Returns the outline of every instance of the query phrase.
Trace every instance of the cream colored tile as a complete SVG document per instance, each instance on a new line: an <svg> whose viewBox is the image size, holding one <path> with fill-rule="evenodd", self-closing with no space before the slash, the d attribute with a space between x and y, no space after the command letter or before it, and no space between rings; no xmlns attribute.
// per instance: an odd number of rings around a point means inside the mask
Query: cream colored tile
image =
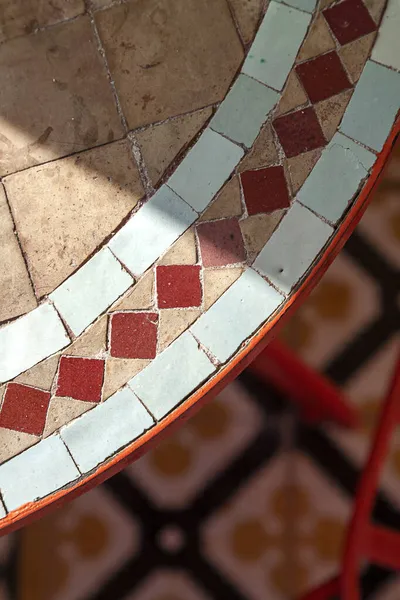
<svg viewBox="0 0 400 600"><path fill-rule="evenodd" d="M47 414L45 428L43 433L43 437L50 435L56 430L63 426L95 406L97 405L95 403L77 400L67 397L53 397L50 402Z"/></svg>
<svg viewBox="0 0 400 600"><path fill-rule="evenodd" d="M253 215L239 222L247 253L248 259L252 262L262 249L283 217L284 211L280 210L270 214L261 214Z"/></svg>
<svg viewBox="0 0 400 600"><path fill-rule="evenodd" d="M136 204L143 193L138 171L125 140L18 173L4 179L22 246L26 254L36 292L39 297L49 293L70 275L118 225ZM55 211L55 198L57 203Z"/></svg>
<svg viewBox="0 0 400 600"><path fill-rule="evenodd" d="M315 110L325 137L329 141L333 136L343 116L346 107L352 95L352 90L347 90L333 97L314 105Z"/></svg>
<svg viewBox="0 0 400 600"><path fill-rule="evenodd" d="M192 140L212 114L212 108L207 108L190 114L182 116L158 125L154 125L142 131L136 133L136 138L141 150L144 161L152 184L156 185L168 167L187 144Z"/></svg>
<svg viewBox="0 0 400 600"><path fill-rule="evenodd" d="M149 0L143 2L131 1L94 14L123 110L130 129L164 120L170 117L194 110L222 100L243 58L243 51L226 0L162 0Z"/></svg>
<svg viewBox="0 0 400 600"><path fill-rule="evenodd" d="M385 8L387 1L388 0L364 0L364 3L368 9L372 17L375 21L377 23L379 23L382 14Z"/></svg>
<svg viewBox="0 0 400 600"><path fill-rule="evenodd" d="M226 217L241 216L243 210L241 200L239 177L235 176L225 184L216 198L208 208L204 212L199 219L199 221L203 221L217 219Z"/></svg>
<svg viewBox="0 0 400 600"><path fill-rule="evenodd" d="M258 23L260 19L264 1L262 0L229 0L233 10L234 16L239 28L243 41L247 45L254 37Z"/></svg>
<svg viewBox="0 0 400 600"><path fill-rule="evenodd" d="M113 312L123 310L137 310L151 308L154 304L154 272L152 268L147 272L142 277L125 296L125 297L115 303L109 310L109 312Z"/></svg>
<svg viewBox="0 0 400 600"><path fill-rule="evenodd" d="M321 149L317 149L302 154L293 158L288 159L287 162L291 180L293 193L297 193L298 191L313 168L321 155L322 151Z"/></svg>
<svg viewBox="0 0 400 600"><path fill-rule="evenodd" d="M297 62L309 59L325 52L335 49L335 43L323 15L320 13L313 23L301 49L298 56Z"/></svg>
<svg viewBox="0 0 400 600"><path fill-rule="evenodd" d="M293 70L289 76L284 90L280 101L277 108L277 115L283 114L308 102L308 99L302 86L298 79L296 74Z"/></svg>
<svg viewBox="0 0 400 600"><path fill-rule="evenodd" d="M204 309L208 310L214 303L238 278L241 274L243 270L241 267L236 267L232 268L204 269L203 278Z"/></svg>
<svg viewBox="0 0 400 600"><path fill-rule="evenodd" d="M372 33L365 36L340 48L339 53L341 59L353 83L357 82L364 67L366 61L370 54L376 35L376 33Z"/></svg>
<svg viewBox="0 0 400 600"><path fill-rule="evenodd" d="M279 159L271 124L269 121L262 129L252 148L239 165L238 170L240 172L263 167L277 163Z"/></svg>
<svg viewBox="0 0 400 600"><path fill-rule="evenodd" d="M3 187L0 185L0 241L1 239L0 251L0 322L25 313L37 306L37 302L30 282L29 277L21 251L14 231L14 227L7 203Z"/></svg>
<svg viewBox="0 0 400 600"><path fill-rule="evenodd" d="M182 333L200 316L201 312L200 310L165 309L160 311L158 334L158 352L162 351Z"/></svg>
<svg viewBox="0 0 400 600"><path fill-rule="evenodd" d="M182 264L191 265L196 264L197 260L197 249L196 245L195 232L193 228L191 228L184 233L172 246L171 248L157 264L164 265Z"/></svg>
<svg viewBox="0 0 400 600"><path fill-rule="evenodd" d="M12 457L20 453L39 441L38 437L30 434L14 431L0 427L0 464Z"/></svg>
<svg viewBox="0 0 400 600"><path fill-rule="evenodd" d="M96 322L83 334L74 341L63 353L70 356L90 357L94 357L103 353L106 349L107 332L108 318L106 314Z"/></svg>
<svg viewBox="0 0 400 600"><path fill-rule="evenodd" d="M109 357L106 361L105 374L103 388L102 399L105 400L114 393L121 387L127 383L131 378L145 368L150 362L150 360L138 359L122 359Z"/></svg>
<svg viewBox="0 0 400 600"><path fill-rule="evenodd" d="M0 81L7 81L7 85L2 85L0 91L0 103L3 118L0 122L0 175L2 175L120 138L123 132L102 59L98 51L90 20L86 15L71 21L55 26L34 35L16 38L0 45Z"/></svg>
<svg viewBox="0 0 400 600"><path fill-rule="evenodd" d="M18 376L14 381L22 384L29 385L40 388L47 391L51 390L55 375L57 371L60 354L58 354L47 359Z"/></svg>
<svg viewBox="0 0 400 600"><path fill-rule="evenodd" d="M321 11L329 6L335 2L335 0L320 0L318 9Z"/></svg>

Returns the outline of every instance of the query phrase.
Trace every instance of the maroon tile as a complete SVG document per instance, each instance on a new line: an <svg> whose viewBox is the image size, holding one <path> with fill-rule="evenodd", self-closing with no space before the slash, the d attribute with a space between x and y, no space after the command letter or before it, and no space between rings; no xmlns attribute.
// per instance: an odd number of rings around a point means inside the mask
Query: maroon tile
<svg viewBox="0 0 400 600"><path fill-rule="evenodd" d="M272 123L284 150L286 157L290 158L302 153L324 146L326 143L321 127L314 110L311 106L278 118Z"/></svg>
<svg viewBox="0 0 400 600"><path fill-rule="evenodd" d="M300 79L311 102L315 103L326 99L352 87L338 55L335 50L317 57L301 64L297 65L296 72Z"/></svg>
<svg viewBox="0 0 400 600"><path fill-rule="evenodd" d="M346 44L376 30L377 26L367 9L361 0L345 0L337 4L324 10L323 14L330 27L340 44Z"/></svg>
<svg viewBox="0 0 400 600"><path fill-rule="evenodd" d="M119 358L142 359L153 359L156 355L158 314L153 312L142 312L138 313L128 312L122 312L120 313L114 313L111 317L111 324L110 347L111 356Z"/></svg>
<svg viewBox="0 0 400 600"><path fill-rule="evenodd" d="M56 394L63 397L70 397L79 400L94 402L99 402L101 398L101 393L104 371L104 360L75 357L62 356L60 360L59 371Z"/></svg>
<svg viewBox="0 0 400 600"><path fill-rule="evenodd" d="M216 221L202 223L197 226L197 232L199 240L202 262L205 267L216 266L224 266L245 261L245 254L244 245L239 224L237 218L228 218Z"/></svg>
<svg viewBox="0 0 400 600"><path fill-rule="evenodd" d="M159 308L176 308L197 307L201 305L202 297L202 292L200 278L200 266L196 265L173 265L169 266L158 266L156 269L156 279L158 303Z"/></svg>
<svg viewBox="0 0 400 600"><path fill-rule="evenodd" d="M49 392L44 391L24 385L15 383L9 383L6 389L0 414L0 426L10 429L39 436L43 433L45 425L48 407L51 395Z"/></svg>
<svg viewBox="0 0 400 600"><path fill-rule="evenodd" d="M283 167L281 166L274 166L268 168L243 172L240 176L246 205L249 215L261 213L270 213L276 210L286 208L290 206L290 199Z"/></svg>

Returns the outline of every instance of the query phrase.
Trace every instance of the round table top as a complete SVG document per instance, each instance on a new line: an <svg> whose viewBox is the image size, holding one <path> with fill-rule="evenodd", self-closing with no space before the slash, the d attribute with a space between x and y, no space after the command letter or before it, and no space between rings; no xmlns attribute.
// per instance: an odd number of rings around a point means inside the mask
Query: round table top
<svg viewBox="0 0 400 600"><path fill-rule="evenodd" d="M86 10L82 0L22 3L8 0L0 8L0 177L0 495L0 527L7 531L47 508L89 488L118 470L245 367L303 294L311 289L353 229L389 153L399 127L394 123L400 106L400 4L395 0L354 0L292 0L287 2L250 0L93 0Z"/></svg>

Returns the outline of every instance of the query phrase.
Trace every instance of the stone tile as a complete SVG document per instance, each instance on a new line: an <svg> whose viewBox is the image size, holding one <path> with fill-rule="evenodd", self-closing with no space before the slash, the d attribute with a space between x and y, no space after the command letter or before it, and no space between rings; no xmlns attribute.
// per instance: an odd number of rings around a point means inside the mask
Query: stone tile
<svg viewBox="0 0 400 600"><path fill-rule="evenodd" d="M61 356L57 382L56 395L62 397L70 397L74 399L90 402L99 402L101 399L101 393L103 381L105 364L103 360L77 357Z"/></svg>
<svg viewBox="0 0 400 600"><path fill-rule="evenodd" d="M292 110L293 109L308 103L308 99L299 81L295 71L292 71L289 76L276 112L275 115L278 116Z"/></svg>
<svg viewBox="0 0 400 600"><path fill-rule="evenodd" d="M312 103L316 103L336 95L345 90L350 88L351 84L343 67L339 57L336 51L331 51L296 66L296 72Z"/></svg>
<svg viewBox="0 0 400 600"><path fill-rule="evenodd" d="M221 267L243 262L245 259L245 254L243 240L238 220L235 216L231 218L198 224L196 228L199 244L201 260L204 267Z"/></svg>
<svg viewBox="0 0 400 600"><path fill-rule="evenodd" d="M364 3L375 22L375 23L379 24L382 14L385 9L388 0L364 0Z"/></svg>
<svg viewBox="0 0 400 600"><path fill-rule="evenodd" d="M121 265L114 257L108 248L103 248L73 275L69 278L49 296L75 335L78 335L102 313L110 305L129 288L133 281L130 275L122 269Z"/></svg>
<svg viewBox="0 0 400 600"><path fill-rule="evenodd" d="M243 150L211 129L207 128L170 178L167 185L198 212L203 211L228 178L244 154Z"/></svg>
<svg viewBox="0 0 400 600"><path fill-rule="evenodd" d="M202 292L200 276L200 265L169 265L167 266L156 266L156 273L157 302L159 308L191 308L200 307L202 300Z"/></svg>
<svg viewBox="0 0 400 600"><path fill-rule="evenodd" d="M140 275L170 247L193 222L198 215L169 187L164 185L156 193L119 231L112 239L109 244L112 251L135 275Z"/></svg>
<svg viewBox="0 0 400 600"><path fill-rule="evenodd" d="M311 17L305 13L276 2L271 1L265 16L242 68L242 72L277 90L282 90L286 80L307 30Z"/></svg>
<svg viewBox="0 0 400 600"><path fill-rule="evenodd" d="M279 226L265 246L254 263L254 267L270 279L270 281L286 294L296 285L315 259L333 232L332 228L304 207L295 202L282 220Z"/></svg>
<svg viewBox="0 0 400 600"><path fill-rule="evenodd" d="M160 310L160 315L158 339L158 352L161 352L175 340L180 335L200 316L201 312L200 310L187 309L188 310L176 309Z"/></svg>
<svg viewBox="0 0 400 600"><path fill-rule="evenodd" d="M9 512L27 503L42 498L66 485L79 477L79 473L73 461L61 440L58 436L51 436L33 446L7 462L0 467L0 486L4 503Z"/></svg>
<svg viewBox="0 0 400 600"><path fill-rule="evenodd" d="M43 437L47 437L64 425L75 419L87 411L96 406L96 403L87 402L65 397L53 397L50 402L47 415L46 423L43 434Z"/></svg>
<svg viewBox="0 0 400 600"><path fill-rule="evenodd" d="M14 224L7 203L3 187L0 185L0 237L1 241L0 258L1 263L0 276L0 322L20 315L36 307L37 303L30 281L23 257L14 230Z"/></svg>
<svg viewBox="0 0 400 600"><path fill-rule="evenodd" d="M290 1L286 3L291 6L310 13L313 13L317 3L317 0L290 0ZM281 0L276 0L279 1L283 1Z"/></svg>
<svg viewBox="0 0 400 600"><path fill-rule="evenodd" d="M370 54L376 35L376 33L372 33L343 46L339 50L339 54L343 64L347 71L353 83L357 82L364 67L366 61Z"/></svg>
<svg viewBox="0 0 400 600"><path fill-rule="evenodd" d="M352 90L347 90L333 97L318 103L314 107L317 116L320 123L324 135L327 140L330 140L336 131L343 116L346 107L352 95Z"/></svg>
<svg viewBox="0 0 400 600"><path fill-rule="evenodd" d="M97 321L86 331L81 335L67 348L66 352L69 356L88 357L101 357L106 350L107 324L108 320L106 314Z"/></svg>
<svg viewBox="0 0 400 600"><path fill-rule="evenodd" d="M249 336L270 316L283 301L283 296L277 292L261 277L251 269L247 269L215 303L211 308L200 317L190 330L194 335L219 361L224 362L230 357L243 342Z"/></svg>
<svg viewBox="0 0 400 600"><path fill-rule="evenodd" d="M0 383L7 381L25 371L47 357L67 346L70 340L54 307L49 304L44 304L0 329Z"/></svg>
<svg viewBox="0 0 400 600"><path fill-rule="evenodd" d="M264 4L263 0L248 0L244 3L243 0L229 0L230 5L231 5L236 22L237 22L242 39L245 45L249 44L254 37Z"/></svg>
<svg viewBox="0 0 400 600"><path fill-rule="evenodd" d="M20 453L39 441L38 437L30 434L14 431L4 428L0 428L0 437L1 441L0 448L0 464Z"/></svg>
<svg viewBox="0 0 400 600"><path fill-rule="evenodd" d="M204 310L207 311L214 303L239 277L243 271L243 267L235 267L231 268L204 269L203 274L204 298Z"/></svg>
<svg viewBox="0 0 400 600"><path fill-rule="evenodd" d="M262 129L253 146L249 153L242 160L239 165L238 170L240 172L251 169L255 169L273 164L279 162L279 158L271 123L269 121Z"/></svg>
<svg viewBox="0 0 400 600"><path fill-rule="evenodd" d="M40 388L49 391L51 389L58 366L59 358L58 354L45 360L18 376L14 381L18 383Z"/></svg>
<svg viewBox="0 0 400 600"><path fill-rule="evenodd" d="M1 8L0 19L0 43L17 36L23 36L34 32L38 29L72 18L84 12L85 7L83 0L44 0L33 0L27 4L24 0L3 0Z"/></svg>
<svg viewBox="0 0 400 600"><path fill-rule="evenodd" d="M369 13L362 0L345 0L324 10L323 14L336 38L342 45L348 43L376 30L376 24Z"/></svg>
<svg viewBox="0 0 400 600"><path fill-rule="evenodd" d="M80 471L85 473L91 470L143 433L153 425L153 419L129 388L124 388L93 410L85 413L82 417L64 427L60 433Z"/></svg>
<svg viewBox="0 0 400 600"><path fill-rule="evenodd" d="M400 74L369 60L363 71L351 100L346 110L340 129L344 133L375 150L380 151L388 135L400 105Z"/></svg>
<svg viewBox="0 0 400 600"><path fill-rule="evenodd" d="M121 359L109 357L106 361L105 373L102 398L106 399L120 389L124 385L134 376L144 369L150 362L149 360L137 359Z"/></svg>
<svg viewBox="0 0 400 600"><path fill-rule="evenodd" d="M224 185L218 195L204 212L198 220L199 221L206 221L226 217L241 216L243 209L241 199L240 185L238 176L234 176Z"/></svg>
<svg viewBox="0 0 400 600"><path fill-rule="evenodd" d="M110 355L115 358L134 359L153 359L156 355L158 320L158 313L150 312L122 312L113 314L110 319L110 339L109 343Z"/></svg>
<svg viewBox="0 0 400 600"><path fill-rule="evenodd" d="M334 224L341 217L358 190L363 179L365 179L376 159L375 155L338 132L323 152L321 157L298 194L298 199L304 204Z"/></svg>
<svg viewBox="0 0 400 600"><path fill-rule="evenodd" d="M155 186L158 182L168 167L185 147L196 135L211 116L212 112L212 108L206 108L190 114L181 116L163 123L151 126L143 131L138 131L135 136L140 147L151 182Z"/></svg>
<svg viewBox="0 0 400 600"><path fill-rule="evenodd" d="M309 107L281 116L274 120L273 125L280 141L287 158L291 158L305 152L324 146L326 143L321 127L317 118L313 107Z"/></svg>
<svg viewBox="0 0 400 600"><path fill-rule="evenodd" d="M26 254L36 292L39 297L51 292L69 276L98 246L110 234L137 203L143 192L138 171L129 150L127 142L123 141L98 148L13 175L5 179L5 183L21 244ZM57 210L54 210L54 198L57 198Z"/></svg>
<svg viewBox="0 0 400 600"><path fill-rule="evenodd" d="M151 308L154 304L154 272L152 268L138 281L123 299L114 304L108 311L111 312L118 310L123 310L146 309Z"/></svg>
<svg viewBox="0 0 400 600"><path fill-rule="evenodd" d="M179 337L165 350L160 354L140 373L130 380L128 384L157 420L161 420L169 412L179 404L215 371L215 367L204 352L200 349L197 342L189 332L185 332ZM185 375L181 377L176 377L177 372Z"/></svg>
<svg viewBox="0 0 400 600"><path fill-rule="evenodd" d="M295 195L301 187L311 171L321 155L323 149L317 149L302 154L287 160L288 169L292 185L293 192Z"/></svg>
<svg viewBox="0 0 400 600"><path fill-rule="evenodd" d="M284 215L284 211L280 210L275 212L272 214L260 214L254 215L242 220L240 223L242 233L246 249L248 261L252 263L273 233Z"/></svg>
<svg viewBox="0 0 400 600"><path fill-rule="evenodd" d="M290 200L289 193L283 166L280 165L252 171L247 171L240 174L244 198L249 216L261 213L271 213L277 210L290 207Z"/></svg>
<svg viewBox="0 0 400 600"><path fill-rule="evenodd" d="M268 115L274 107L279 98L279 94L275 91L252 78L245 75L241 74L218 109L215 115L211 121L210 126L213 130L223 134L229 138L248 147L252 145Z"/></svg>
<svg viewBox="0 0 400 600"><path fill-rule="evenodd" d="M36 388L15 383L8 383L6 389L0 411L0 427L2 427L38 436L42 434L44 428L48 406L50 399L50 393Z"/></svg>
<svg viewBox="0 0 400 600"><path fill-rule="evenodd" d="M331 50L334 50L336 46L325 20L322 14L320 12L316 17L311 26L308 34L300 50L298 57L298 61L303 61L319 55Z"/></svg>
<svg viewBox="0 0 400 600"><path fill-rule="evenodd" d="M0 46L0 78L8 84L0 89L0 102L4 117L0 128L1 140L0 175L2 175L119 138L123 132L101 57L97 49L89 18L85 16L32 35L14 39Z"/></svg>
<svg viewBox="0 0 400 600"><path fill-rule="evenodd" d="M206 0L200 5L197 0L186 0L183 6L180 0L165 0L162 5L156 0L148 0L145 4L131 1L96 14L95 18L128 125L132 129L200 108L222 100L243 57L242 47L225 0Z"/></svg>
<svg viewBox="0 0 400 600"><path fill-rule="evenodd" d="M197 252L194 228L191 228L184 233L158 262L159 265L184 264L190 265L197 263Z"/></svg>
<svg viewBox="0 0 400 600"><path fill-rule="evenodd" d="M387 66L400 70L400 38L398 34L400 27L400 7L397 0L389 0L383 18L375 45L373 49L371 58L376 61Z"/></svg>

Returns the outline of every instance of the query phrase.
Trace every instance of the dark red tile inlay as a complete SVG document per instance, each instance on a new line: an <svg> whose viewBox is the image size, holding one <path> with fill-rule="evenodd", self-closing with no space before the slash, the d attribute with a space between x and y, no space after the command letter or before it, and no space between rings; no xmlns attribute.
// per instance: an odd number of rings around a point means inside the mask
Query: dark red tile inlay
<svg viewBox="0 0 400 600"><path fill-rule="evenodd" d="M239 224L237 218L228 218L212 222L202 223L197 226L197 232L199 240L202 262L205 267L216 266L224 266L241 262L245 260L245 253L243 241Z"/></svg>
<svg viewBox="0 0 400 600"><path fill-rule="evenodd" d="M70 397L79 400L94 402L99 402L101 398L101 393L104 371L104 360L96 359L89 359L77 357L70 357L62 356L60 362L56 395L64 397Z"/></svg>
<svg viewBox="0 0 400 600"><path fill-rule="evenodd" d="M158 303L159 308L175 308L196 307L200 306L202 298L202 294L200 278L200 266L196 265L173 265L169 266L158 266L156 269L156 276Z"/></svg>
<svg viewBox="0 0 400 600"><path fill-rule="evenodd" d="M352 87L338 55L335 50L317 57L301 64L297 65L296 72L300 79L308 95L311 102L315 103L326 99L343 91Z"/></svg>
<svg viewBox="0 0 400 600"><path fill-rule="evenodd" d="M111 316L111 327L110 344L111 356L119 358L140 359L153 359L156 355L157 333L158 314L150 312L133 313L127 312L115 313Z"/></svg>
<svg viewBox="0 0 400 600"><path fill-rule="evenodd" d="M285 153L286 157L290 158L302 153L324 146L326 143L320 124L313 108L309 107L283 116L276 119L273 124Z"/></svg>
<svg viewBox="0 0 400 600"><path fill-rule="evenodd" d="M276 166L263 169L247 171L241 174L241 179L245 201L249 216L260 213L270 213L276 210L286 208L290 206L290 200L283 167L281 166Z"/></svg>
<svg viewBox="0 0 400 600"><path fill-rule="evenodd" d="M48 407L51 396L49 392L44 391L20 384L14 383L9 383L6 389L0 414L0 426L10 429L39 436L43 433L45 425Z"/></svg>
<svg viewBox="0 0 400 600"><path fill-rule="evenodd" d="M330 27L340 44L346 44L376 30L377 26L367 9L361 0L346 0L324 10L323 13Z"/></svg>

